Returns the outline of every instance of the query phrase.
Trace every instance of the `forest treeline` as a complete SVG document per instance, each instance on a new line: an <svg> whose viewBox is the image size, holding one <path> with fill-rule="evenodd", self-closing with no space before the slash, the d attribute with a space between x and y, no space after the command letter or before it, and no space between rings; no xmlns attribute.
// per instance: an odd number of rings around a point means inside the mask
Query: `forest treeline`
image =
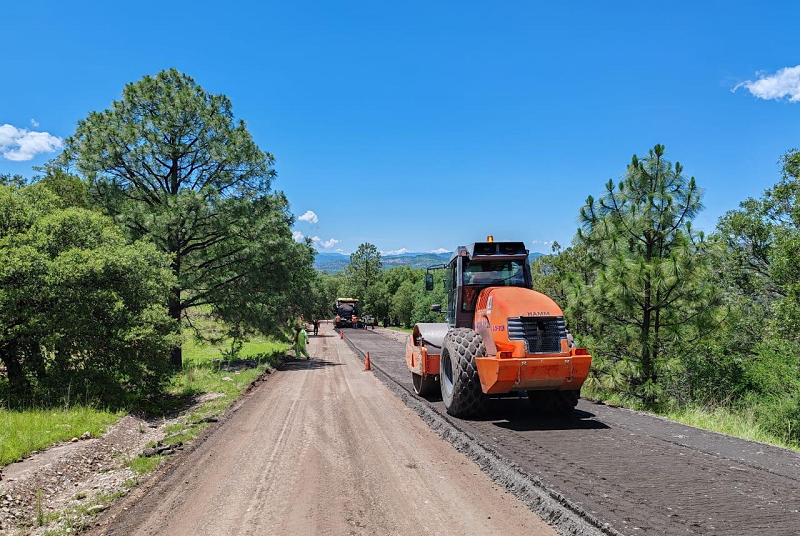
<svg viewBox="0 0 800 536"><path fill-rule="evenodd" d="M353 297L360 300L362 315L366 314L381 322L385 319L389 319L393 325L409 328L417 322L443 322L443 315L429 311L431 304L446 304L442 272L434 271L436 282L433 291L427 292L424 287L425 269L406 266L396 266L389 268L384 268L379 250L372 243L363 243L350 257L350 262L344 270L334 274L319 271L308 297L308 304L304 306L304 310L309 312L307 318L329 318L333 316L333 306L337 297Z"/></svg>

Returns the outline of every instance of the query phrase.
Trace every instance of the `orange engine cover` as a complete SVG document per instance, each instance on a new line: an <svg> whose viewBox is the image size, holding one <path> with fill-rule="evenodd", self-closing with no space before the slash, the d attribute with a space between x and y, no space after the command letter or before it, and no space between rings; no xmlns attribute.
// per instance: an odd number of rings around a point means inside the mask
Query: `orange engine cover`
<svg viewBox="0 0 800 536"><path fill-rule="evenodd" d="M571 347L563 328L563 312L554 301L545 295L530 289L515 287L489 287L481 291L477 301L474 319L475 330L481 335L487 350L487 356L476 361L482 388L485 393L501 393L513 390L575 390L580 389L588 374L592 356L583 350ZM547 336L547 345L541 345L537 342Z"/></svg>

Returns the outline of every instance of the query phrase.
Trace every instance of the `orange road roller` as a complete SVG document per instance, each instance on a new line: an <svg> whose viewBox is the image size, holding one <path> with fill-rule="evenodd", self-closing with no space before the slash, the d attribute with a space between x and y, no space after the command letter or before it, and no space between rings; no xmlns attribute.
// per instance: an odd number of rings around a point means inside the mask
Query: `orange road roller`
<svg viewBox="0 0 800 536"><path fill-rule="evenodd" d="M445 269L444 283L447 296L446 323L416 323L406 345L406 364L412 375L414 390L420 396L431 395L439 388L447 413L463 418L478 415L485 410L488 397L514 391L526 392L535 408L549 412L571 413L578 401L580 389L588 374L592 357L585 348L577 348L566 326L562 311L552 299L533 290L528 252L523 242L494 242L491 236L486 241L459 247L447 264L428 267L426 274L426 290L433 290L433 270ZM441 312L441 306L433 305L432 310Z"/></svg>

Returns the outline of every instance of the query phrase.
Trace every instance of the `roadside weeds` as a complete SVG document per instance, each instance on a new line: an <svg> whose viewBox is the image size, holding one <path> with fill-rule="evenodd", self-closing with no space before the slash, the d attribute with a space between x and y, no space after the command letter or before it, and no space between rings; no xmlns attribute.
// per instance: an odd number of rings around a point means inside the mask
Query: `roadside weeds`
<svg viewBox="0 0 800 536"><path fill-rule="evenodd" d="M191 449L199 436L201 442L225 413L236 408L239 399L267 378L284 359L285 345L264 340L259 346L266 351L241 359L223 361L205 358L194 360L190 354L186 361L187 367L173 382L163 415L153 418L127 416L115 424L101 438L77 444L64 443L55 450L63 449L70 462L59 459L59 453L49 453L55 460L43 466L47 471L36 469L23 477L0 481L0 534L46 536L59 536L78 533L96 524L101 513L109 509L114 500L129 493L134 487L148 479L160 468L166 466L170 456L185 448ZM103 441L106 435L113 435L111 450L94 457L93 449L109 448ZM36 464L35 455L25 464ZM115 433L121 425L125 431Z"/></svg>
<svg viewBox="0 0 800 536"><path fill-rule="evenodd" d="M641 412L660 418L666 419L699 429L795 451L800 453L800 444L785 439L766 431L761 427L753 414L720 406L706 406L694 404L682 407L668 408L662 410L644 407L635 400L630 400L615 394L609 395L600 392L584 389L580 396L593 402Z"/></svg>

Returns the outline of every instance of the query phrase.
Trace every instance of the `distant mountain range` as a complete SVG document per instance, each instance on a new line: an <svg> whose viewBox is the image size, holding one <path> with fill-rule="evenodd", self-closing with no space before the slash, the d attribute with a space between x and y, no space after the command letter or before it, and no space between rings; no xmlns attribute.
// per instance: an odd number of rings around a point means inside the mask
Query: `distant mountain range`
<svg viewBox="0 0 800 536"><path fill-rule="evenodd" d="M445 263L449 261L452 255L452 252L438 253L409 252L401 254L380 256L385 269L396 266L409 266L415 268L424 268L432 265ZM330 273L336 273L342 270L349 264L350 256L345 254L338 253L318 252L315 258L315 266L318 270ZM530 252L530 259L533 260L544 254L537 252Z"/></svg>

